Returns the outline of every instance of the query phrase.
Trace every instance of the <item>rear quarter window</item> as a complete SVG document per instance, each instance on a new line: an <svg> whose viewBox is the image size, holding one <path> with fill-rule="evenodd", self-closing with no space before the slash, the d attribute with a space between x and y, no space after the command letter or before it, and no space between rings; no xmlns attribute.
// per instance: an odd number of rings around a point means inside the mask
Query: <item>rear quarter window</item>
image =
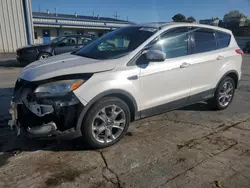
<svg viewBox="0 0 250 188"><path fill-rule="evenodd" d="M231 37L231 35L227 33L217 31L216 34L217 32L217 36L219 43L219 47L222 48L228 47L230 43Z"/></svg>

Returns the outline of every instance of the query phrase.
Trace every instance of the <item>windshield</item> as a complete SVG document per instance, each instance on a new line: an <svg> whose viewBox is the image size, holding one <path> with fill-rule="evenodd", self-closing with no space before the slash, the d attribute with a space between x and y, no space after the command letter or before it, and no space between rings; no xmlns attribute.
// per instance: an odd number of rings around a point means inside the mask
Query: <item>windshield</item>
<svg viewBox="0 0 250 188"><path fill-rule="evenodd" d="M57 44L64 39L65 39L65 36L60 36L55 38L50 42L53 44Z"/></svg>
<svg viewBox="0 0 250 188"><path fill-rule="evenodd" d="M111 32L81 49L74 54L77 55L95 59L113 59L118 58L127 54L135 49L155 33L157 30L156 28L144 27L124 27Z"/></svg>

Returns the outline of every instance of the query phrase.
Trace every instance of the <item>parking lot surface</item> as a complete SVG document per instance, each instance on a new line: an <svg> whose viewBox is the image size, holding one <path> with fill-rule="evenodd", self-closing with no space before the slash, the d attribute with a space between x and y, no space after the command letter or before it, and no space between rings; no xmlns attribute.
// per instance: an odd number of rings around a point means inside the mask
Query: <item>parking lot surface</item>
<svg viewBox="0 0 250 188"><path fill-rule="evenodd" d="M178 188L185 187L195 188L228 187L233 188L250 187L250 56L245 55L242 69L243 73L241 81L232 104L228 109L221 111L210 111L205 103L201 103L132 123L128 132L124 138L114 146L101 150L90 151L85 149L81 139L73 141L38 141L30 140L20 137L16 138L15 134L8 129L7 122L9 117L8 109L15 81L21 69L13 60L0 60L0 173L0 187L36 188L57 187L111 188L142 187Z"/></svg>

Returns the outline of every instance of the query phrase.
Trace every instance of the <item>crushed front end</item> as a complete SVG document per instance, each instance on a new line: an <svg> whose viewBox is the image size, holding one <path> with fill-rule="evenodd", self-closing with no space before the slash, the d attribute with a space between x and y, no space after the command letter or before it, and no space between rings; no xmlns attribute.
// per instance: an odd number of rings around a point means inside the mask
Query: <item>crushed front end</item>
<svg viewBox="0 0 250 188"><path fill-rule="evenodd" d="M85 81L73 80L48 80L40 82L30 82L19 78L16 83L11 104L10 113L12 118L9 122L9 124L12 128L16 127L18 136L20 134L20 130L25 133L31 137L47 138L58 137L63 137L71 139L81 136L81 131L76 129L77 121L80 114L83 108L83 106L78 99L71 90L71 88L75 89L81 85Z"/></svg>

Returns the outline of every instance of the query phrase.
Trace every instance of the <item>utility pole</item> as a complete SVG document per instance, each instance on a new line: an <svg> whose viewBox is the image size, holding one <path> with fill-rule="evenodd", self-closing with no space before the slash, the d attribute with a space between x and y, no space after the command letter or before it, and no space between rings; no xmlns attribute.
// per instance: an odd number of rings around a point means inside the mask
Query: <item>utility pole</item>
<svg viewBox="0 0 250 188"><path fill-rule="evenodd" d="M115 17L116 19L119 18L120 18L120 15L119 17L117 10L115 15L112 16Z"/></svg>
<svg viewBox="0 0 250 188"><path fill-rule="evenodd" d="M38 4L38 12L40 12L40 4Z"/></svg>
<svg viewBox="0 0 250 188"><path fill-rule="evenodd" d="M93 19L95 16L95 11L93 11L92 13L93 15Z"/></svg>

